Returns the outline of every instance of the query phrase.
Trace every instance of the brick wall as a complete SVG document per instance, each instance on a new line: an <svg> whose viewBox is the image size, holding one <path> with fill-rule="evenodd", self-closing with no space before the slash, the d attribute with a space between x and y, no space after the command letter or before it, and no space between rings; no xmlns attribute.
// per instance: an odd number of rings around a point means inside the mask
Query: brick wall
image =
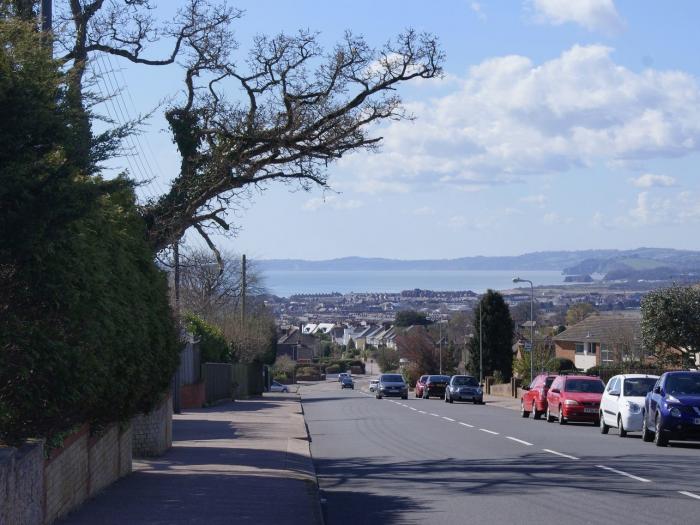
<svg viewBox="0 0 700 525"><path fill-rule="evenodd" d="M565 358L569 359L573 362L575 362L575 347L576 343L568 341L555 341L555 356L558 358Z"/></svg>
<svg viewBox="0 0 700 525"><path fill-rule="evenodd" d="M205 389L203 382L183 385L180 390L181 396L180 404L182 409L200 408L204 406L205 398Z"/></svg>
<svg viewBox="0 0 700 525"><path fill-rule="evenodd" d="M0 524L37 524L43 522L43 470L44 460L43 453L44 443L42 439L28 444L18 449L12 448L0 448Z"/></svg>
<svg viewBox="0 0 700 525"><path fill-rule="evenodd" d="M141 414L134 417L132 421L133 457L151 457L161 455L172 446L172 416L173 412L172 399L170 396L164 401L149 414Z"/></svg>

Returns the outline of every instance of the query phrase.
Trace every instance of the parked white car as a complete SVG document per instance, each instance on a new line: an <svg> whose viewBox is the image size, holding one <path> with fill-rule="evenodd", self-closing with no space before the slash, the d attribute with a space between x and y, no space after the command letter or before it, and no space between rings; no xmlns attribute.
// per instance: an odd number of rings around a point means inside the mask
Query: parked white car
<svg viewBox="0 0 700 525"><path fill-rule="evenodd" d="M619 437L625 437L628 432L637 432L642 430L643 411L646 395L653 387L658 379L656 375L628 374L613 376L607 383L600 405L600 432L606 435L611 427L618 428Z"/></svg>
<svg viewBox="0 0 700 525"><path fill-rule="evenodd" d="M369 388L370 392L375 392L378 384L379 384L379 380L377 379L373 379L375 380L370 380L369 384Z"/></svg>
<svg viewBox="0 0 700 525"><path fill-rule="evenodd" d="M272 381L270 388L270 392L277 392L288 393L289 391L288 387L276 381Z"/></svg>

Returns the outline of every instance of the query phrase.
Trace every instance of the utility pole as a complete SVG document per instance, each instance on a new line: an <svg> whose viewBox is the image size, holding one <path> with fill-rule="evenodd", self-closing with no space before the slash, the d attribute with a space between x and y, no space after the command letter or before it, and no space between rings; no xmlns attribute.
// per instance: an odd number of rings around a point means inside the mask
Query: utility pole
<svg viewBox="0 0 700 525"><path fill-rule="evenodd" d="M49 33L52 29L52 6L53 0L42 0L41 8L42 33Z"/></svg>
<svg viewBox="0 0 700 525"><path fill-rule="evenodd" d="M442 374L442 319L439 320L440 329L439 350L439 372L441 376Z"/></svg>
<svg viewBox="0 0 700 525"><path fill-rule="evenodd" d="M242 255L241 280L241 322L243 323L245 322L246 308L246 289L247 285L246 276L246 255L244 254Z"/></svg>

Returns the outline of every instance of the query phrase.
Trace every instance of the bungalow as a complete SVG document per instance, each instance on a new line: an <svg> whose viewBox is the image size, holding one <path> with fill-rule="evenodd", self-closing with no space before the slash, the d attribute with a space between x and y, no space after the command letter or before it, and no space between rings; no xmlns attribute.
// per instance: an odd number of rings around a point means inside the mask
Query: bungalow
<svg viewBox="0 0 700 525"><path fill-rule="evenodd" d="M641 342L641 315L592 315L553 337L556 357L571 359L577 368L585 370L595 366L615 365L622 361L645 360L648 356L643 354Z"/></svg>
<svg viewBox="0 0 700 525"><path fill-rule="evenodd" d="M294 328L286 334L279 338L277 345L277 356L286 355L294 361L301 362L311 362L313 358L318 355L318 340L312 335L303 333L298 328Z"/></svg>

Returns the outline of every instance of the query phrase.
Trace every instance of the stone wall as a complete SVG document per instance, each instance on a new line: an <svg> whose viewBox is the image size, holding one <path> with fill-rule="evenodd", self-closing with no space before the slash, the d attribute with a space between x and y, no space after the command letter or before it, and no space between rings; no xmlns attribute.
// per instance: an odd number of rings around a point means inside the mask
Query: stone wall
<svg viewBox="0 0 700 525"><path fill-rule="evenodd" d="M43 453L44 443L42 439L28 444L18 449L12 448L0 448L0 524L38 524L43 522L43 470L44 460Z"/></svg>
<svg viewBox="0 0 700 525"><path fill-rule="evenodd" d="M43 476L44 492L44 515L45 523L50 523L64 516L113 482L131 472L132 457L131 452L132 446L131 427L120 428L117 424L109 426L98 434L91 436L89 426L85 425L79 430L67 438L60 449L54 449L45 463Z"/></svg>
<svg viewBox="0 0 700 525"><path fill-rule="evenodd" d="M151 457L161 455L172 446L172 418L173 410L172 399L169 395L165 400L150 413L137 415L132 421L133 449L133 457Z"/></svg>

